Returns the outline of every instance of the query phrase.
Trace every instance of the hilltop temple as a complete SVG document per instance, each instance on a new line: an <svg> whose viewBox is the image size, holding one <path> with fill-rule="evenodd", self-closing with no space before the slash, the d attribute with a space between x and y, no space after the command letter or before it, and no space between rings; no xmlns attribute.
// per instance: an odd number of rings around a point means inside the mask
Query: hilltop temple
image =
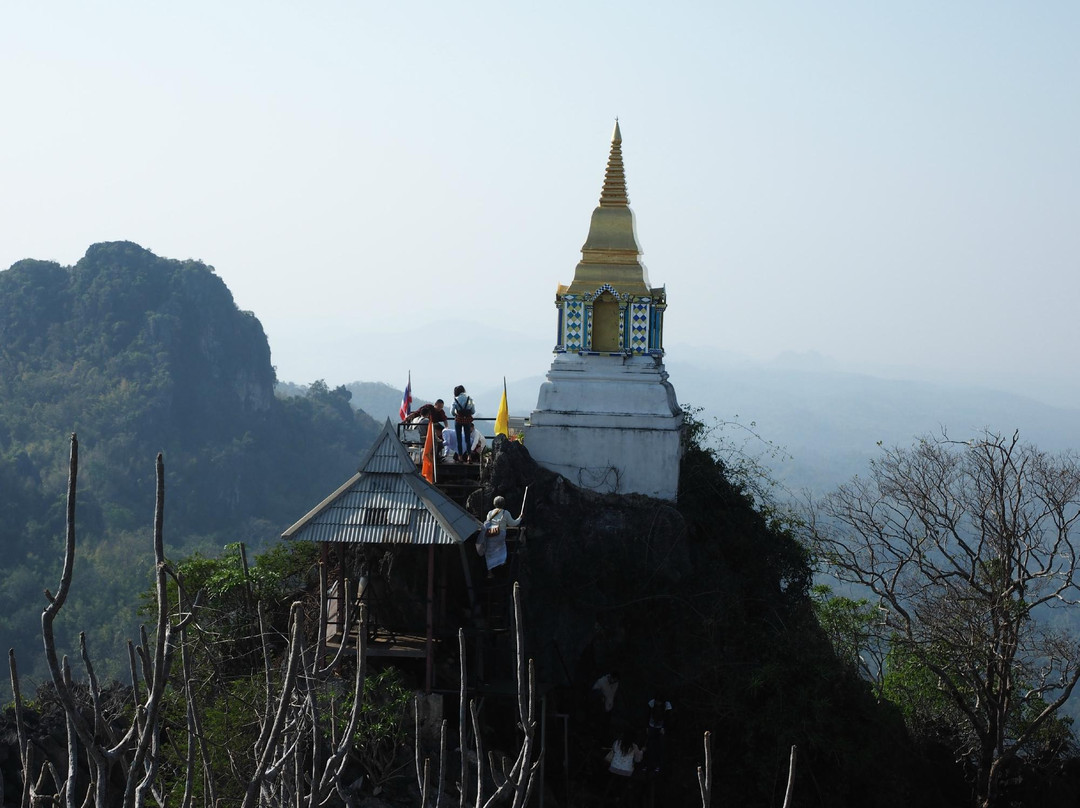
<svg viewBox="0 0 1080 808"><path fill-rule="evenodd" d="M526 445L534 460L583 488L606 493L637 493L668 500L676 500L681 452L682 413L663 363L663 320L666 307L665 287L651 287L636 236L633 212L629 206L621 148L621 132L616 121L602 192L571 285L559 285L555 300L558 316L557 342L553 361L526 432Z"/></svg>

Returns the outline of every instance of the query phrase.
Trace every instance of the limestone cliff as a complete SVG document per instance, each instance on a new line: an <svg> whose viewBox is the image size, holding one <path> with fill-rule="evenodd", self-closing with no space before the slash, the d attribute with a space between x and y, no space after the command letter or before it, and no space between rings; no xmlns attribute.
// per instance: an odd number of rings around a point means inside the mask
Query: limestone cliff
<svg viewBox="0 0 1080 808"><path fill-rule="evenodd" d="M704 730L710 730L726 778L716 792L736 801L766 804L773 800L790 745L797 744L819 781L829 781L827 805L857 804L876 782L889 784L890 794L880 805L935 804L922 785L904 769L917 766L897 716L872 701L867 688L837 661L815 622L807 592L812 577L806 553L791 534L756 511L748 497L725 478L723 465L701 447L689 446L683 464L678 505L641 496L602 495L579 489L535 463L523 444L496 438L491 478L468 502L473 513L484 514L495 494L503 495L511 512L517 514L526 488L525 540L513 564L523 588L531 656L558 709L572 715L571 753L584 755L610 741L586 721L590 686L603 673L617 670L621 679L611 725L645 727L648 700L660 691L676 708L669 740L674 787L690 805ZM800 771L801 788L815 789L810 777Z"/></svg>

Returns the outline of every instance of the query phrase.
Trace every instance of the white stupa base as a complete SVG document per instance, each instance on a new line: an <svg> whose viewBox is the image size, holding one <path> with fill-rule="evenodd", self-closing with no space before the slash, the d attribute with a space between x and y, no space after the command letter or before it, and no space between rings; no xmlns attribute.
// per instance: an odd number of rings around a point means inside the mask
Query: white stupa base
<svg viewBox="0 0 1080 808"><path fill-rule="evenodd" d="M532 413L524 442L532 457L543 466L562 475L577 486L603 493L637 493L667 500L677 499L683 415L662 364L657 358L644 356L627 357L568 354L557 356L539 393L537 409Z"/></svg>

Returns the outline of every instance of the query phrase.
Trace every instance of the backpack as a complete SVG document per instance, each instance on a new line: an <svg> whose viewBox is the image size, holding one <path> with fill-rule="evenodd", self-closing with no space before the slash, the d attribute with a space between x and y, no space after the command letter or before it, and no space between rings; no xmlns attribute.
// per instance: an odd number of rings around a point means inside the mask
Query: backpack
<svg viewBox="0 0 1080 808"><path fill-rule="evenodd" d="M457 404L457 410L454 416L455 423L462 424L471 424L473 421L473 413L475 409L472 399L468 396L464 408Z"/></svg>

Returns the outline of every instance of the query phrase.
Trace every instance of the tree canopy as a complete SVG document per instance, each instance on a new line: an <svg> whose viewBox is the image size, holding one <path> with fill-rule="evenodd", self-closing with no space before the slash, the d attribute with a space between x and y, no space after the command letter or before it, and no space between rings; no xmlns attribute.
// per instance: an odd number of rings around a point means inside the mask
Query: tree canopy
<svg viewBox="0 0 1080 808"><path fill-rule="evenodd" d="M27 259L0 273L0 529L5 562L0 568L0 633L18 648L36 644L40 592L57 573L69 434L79 432L83 458L79 521L85 568L68 608L94 639L111 648L134 630L134 603L149 581L127 563L153 509L155 453L163 451L168 462L170 509L166 545L170 553L216 550L228 542L243 541L255 548L272 539L354 471L358 461L378 429L373 420L349 406L349 391L316 381L303 397L275 398L275 374L265 333L254 314L239 310L223 281L203 262L163 259L131 242L94 244L74 267ZM123 673L123 660L113 660L103 668Z"/></svg>

